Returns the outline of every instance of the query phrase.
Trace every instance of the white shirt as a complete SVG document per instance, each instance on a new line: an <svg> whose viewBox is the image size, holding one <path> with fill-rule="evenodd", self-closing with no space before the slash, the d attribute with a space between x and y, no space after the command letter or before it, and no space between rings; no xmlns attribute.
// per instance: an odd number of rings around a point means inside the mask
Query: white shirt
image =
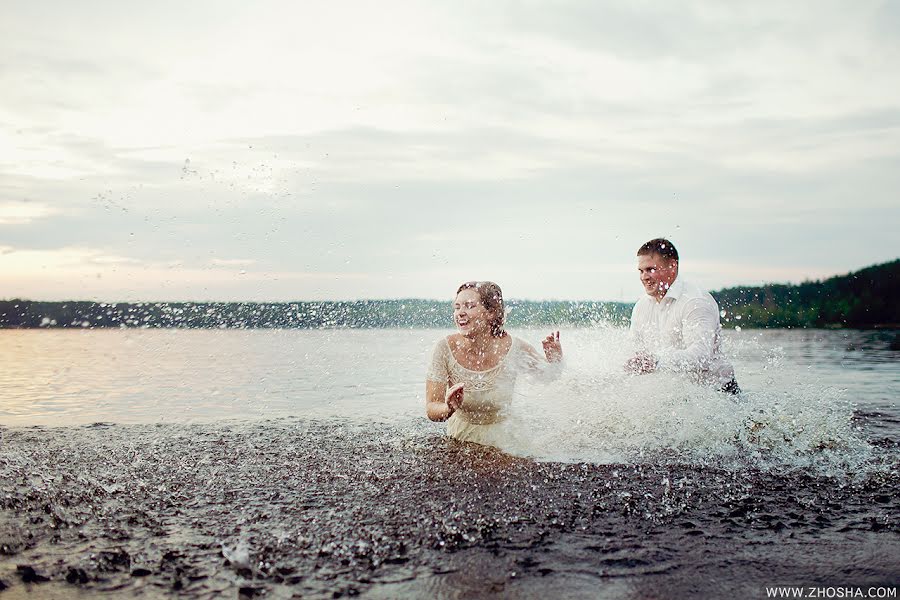
<svg viewBox="0 0 900 600"><path fill-rule="evenodd" d="M665 296L658 303L655 297L646 295L634 305L631 320L630 331L637 348L650 353L658 359L657 369L687 373L704 383L721 386L734 379L734 369L722 353L720 347L721 329L718 305L708 292L676 276Z"/></svg>

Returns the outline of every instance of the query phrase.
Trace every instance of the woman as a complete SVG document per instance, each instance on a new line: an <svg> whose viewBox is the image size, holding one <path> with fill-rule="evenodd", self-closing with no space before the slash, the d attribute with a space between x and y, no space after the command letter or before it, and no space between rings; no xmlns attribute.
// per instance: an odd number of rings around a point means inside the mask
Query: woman
<svg viewBox="0 0 900 600"><path fill-rule="evenodd" d="M505 312L501 289L496 283L485 281L464 283L458 289L454 305L454 320L459 332L440 340L435 348L426 380L426 412L431 421L448 421L448 435L459 440L497 446L505 440L500 424L505 421L512 401L516 377L521 374L535 375L542 379L554 379L562 370L562 351L558 331L542 341L544 356L540 355L530 344L507 333L504 329Z"/></svg>

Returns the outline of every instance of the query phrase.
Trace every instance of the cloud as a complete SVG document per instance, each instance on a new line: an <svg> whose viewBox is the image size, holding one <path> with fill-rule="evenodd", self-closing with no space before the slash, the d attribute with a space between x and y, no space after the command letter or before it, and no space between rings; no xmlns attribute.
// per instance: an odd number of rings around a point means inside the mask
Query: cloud
<svg viewBox="0 0 900 600"><path fill-rule="evenodd" d="M86 251L86 254L82 255L85 259L86 264L101 266L103 266L137 265L142 264L140 260L134 258L114 255L96 253L93 251Z"/></svg>
<svg viewBox="0 0 900 600"><path fill-rule="evenodd" d="M251 259L221 259L215 258L210 261L210 265L225 267L243 267L255 264L258 261Z"/></svg>
<svg viewBox="0 0 900 600"><path fill-rule="evenodd" d="M0 225L22 225L30 223L36 219L44 218L55 213L54 209L44 204L32 202L0 202Z"/></svg>
<svg viewBox="0 0 900 600"><path fill-rule="evenodd" d="M349 271L341 272L317 272L258 270L250 272L207 266L192 266L180 261L144 261L130 257L110 255L98 248L67 247L48 250L17 249L11 252L0 252L0 286L4 291L4 297L25 297L33 299L88 299L113 301L238 300L297 300L307 298L326 299L355 297L352 290L378 277L372 274ZM298 293L298 285L308 291L303 294ZM310 294L308 289L317 289L318 293Z"/></svg>
<svg viewBox="0 0 900 600"><path fill-rule="evenodd" d="M0 26L0 163L0 241L22 259L7 290L63 290L62 280L87 293L192 296L365 297L400 295L443 297L448 282L480 275L503 282L515 297L619 298L631 295L630 260L637 245L655 235L673 235L690 259L721 262L700 274L716 287L760 278L841 271L890 258L870 239L891 239L900 215L893 192L900 186L900 43L890 27L900 15L889 3L818 3L816 10L778 3L737 4L562 1L553 5L500 1L476 5L399 3L356 7L354 20L330 2L274 3L265 10L200 2L185 6L55 6L52 20L39 5L18 5Z"/></svg>

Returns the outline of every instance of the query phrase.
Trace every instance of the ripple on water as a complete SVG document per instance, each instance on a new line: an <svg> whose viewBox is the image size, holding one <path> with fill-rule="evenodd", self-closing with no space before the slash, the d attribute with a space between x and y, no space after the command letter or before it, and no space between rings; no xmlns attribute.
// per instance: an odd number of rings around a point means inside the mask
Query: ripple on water
<svg viewBox="0 0 900 600"><path fill-rule="evenodd" d="M843 570L848 582L878 582L895 573L900 489L896 458L857 477L825 475L815 470L732 469L672 460L609 464L538 462L487 448L448 441L430 425L418 421L407 426L368 425L342 420L312 421L286 419L266 422L152 426L145 425L4 430L0 465L0 579L17 588L24 586L23 565L52 585L89 590L123 590L205 596L237 592L329 596L335 593L438 595L495 594L527 595L554 585L575 595L612 580L611 596L645 597L649 580L676 596L697 592L696 583L729 575L760 586L764 575L756 565L775 559L801 581L821 582L823 569ZM861 553L870 557L864 565L848 557Z"/></svg>

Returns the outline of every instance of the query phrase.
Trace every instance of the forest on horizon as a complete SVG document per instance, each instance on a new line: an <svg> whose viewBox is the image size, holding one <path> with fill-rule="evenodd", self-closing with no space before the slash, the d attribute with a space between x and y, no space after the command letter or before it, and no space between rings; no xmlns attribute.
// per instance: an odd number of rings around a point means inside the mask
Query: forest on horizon
<svg viewBox="0 0 900 600"><path fill-rule="evenodd" d="M0 328L273 328L452 328L452 316L448 302L422 299L301 302L160 302L110 303L86 301L38 301L14 299L0 301ZM712 292L723 313L722 327L763 328L872 328L877 327L900 328L900 259L821 281L810 281L799 284L769 284L761 286L739 286ZM544 301L508 300L507 325L515 327L626 325L630 316L632 303L589 301Z"/></svg>

